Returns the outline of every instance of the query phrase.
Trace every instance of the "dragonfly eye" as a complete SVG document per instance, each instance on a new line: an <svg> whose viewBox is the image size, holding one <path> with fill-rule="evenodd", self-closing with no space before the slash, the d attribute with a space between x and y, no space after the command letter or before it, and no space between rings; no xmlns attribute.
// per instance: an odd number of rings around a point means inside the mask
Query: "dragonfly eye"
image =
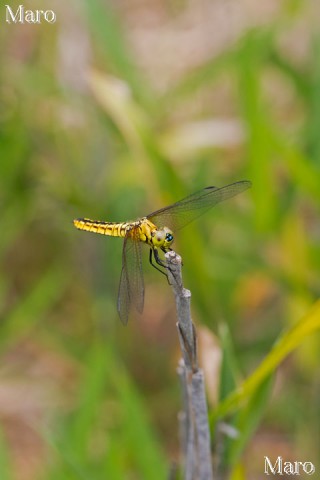
<svg viewBox="0 0 320 480"><path fill-rule="evenodd" d="M166 241L170 243L173 241L173 235L171 233L167 233L166 236Z"/></svg>
<svg viewBox="0 0 320 480"><path fill-rule="evenodd" d="M172 233L169 229L166 228L165 231L166 232L165 235L164 247L168 249L169 249L171 244L173 243L174 237Z"/></svg>

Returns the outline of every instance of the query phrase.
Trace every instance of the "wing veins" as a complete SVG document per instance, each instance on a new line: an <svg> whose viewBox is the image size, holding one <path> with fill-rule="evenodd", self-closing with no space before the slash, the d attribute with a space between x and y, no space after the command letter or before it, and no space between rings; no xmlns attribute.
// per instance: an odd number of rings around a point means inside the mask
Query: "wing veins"
<svg viewBox="0 0 320 480"><path fill-rule="evenodd" d="M118 293L118 312L122 323L126 325L132 306L136 308L139 313L142 313L144 301L144 284L142 268L141 247L138 229L133 228L128 231L124 241L122 255L122 267Z"/></svg>
<svg viewBox="0 0 320 480"><path fill-rule="evenodd" d="M194 193L171 205L160 209L147 216L153 222L158 226L166 226L175 230L178 230L194 220L219 203L232 197L245 190L251 186L251 182L247 181L241 181L222 187L217 187L211 186Z"/></svg>

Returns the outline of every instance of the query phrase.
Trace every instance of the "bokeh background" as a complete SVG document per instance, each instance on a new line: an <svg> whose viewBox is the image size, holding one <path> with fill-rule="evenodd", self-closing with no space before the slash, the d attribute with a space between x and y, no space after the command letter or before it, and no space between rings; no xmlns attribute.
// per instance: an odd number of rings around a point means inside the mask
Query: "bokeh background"
<svg viewBox="0 0 320 480"><path fill-rule="evenodd" d="M302 334L292 354L279 358L245 399L215 417L224 399L267 358L277 340L308 312L320 293L320 68L319 3L295 0L256 2L249 0L89 0L64 2L28 0L24 8L53 9L57 15L56 24L6 24L4 4L0 8L0 206L0 300L0 420L0 480L81 479L167 479L171 464L180 462L177 414L180 408L180 392L175 370L179 356L173 295L163 277L150 269L145 248L146 301L143 315L132 318L125 329L117 318L116 299L121 266L121 240L75 231L72 218L83 217L114 221L136 219L210 184L221 186L242 179L251 179L252 189L219 206L177 235L176 248L184 260L184 283L192 292L192 309L199 336L200 355L206 374L216 467L234 479L263 479L264 457L311 461L319 468L319 415L320 393L319 360L319 333ZM20 2L10 2L16 10Z"/></svg>

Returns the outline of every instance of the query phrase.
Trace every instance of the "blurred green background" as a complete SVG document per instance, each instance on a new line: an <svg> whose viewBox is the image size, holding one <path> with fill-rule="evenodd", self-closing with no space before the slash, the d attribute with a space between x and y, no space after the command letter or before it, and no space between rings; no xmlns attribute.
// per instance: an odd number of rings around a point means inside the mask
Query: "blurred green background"
<svg viewBox="0 0 320 480"><path fill-rule="evenodd" d="M319 360L319 306L312 307L320 292L320 69L319 4L295 0L260 2L245 1L129 0L85 0L81 2L34 2L24 8L54 9L58 21L51 25L6 24L1 5L0 52L0 149L1 261L0 480L75 479L167 479L171 463L180 462L177 414L180 408L180 393L175 370L179 356L173 295L164 278L149 267L146 248L144 270L147 287L144 314L123 327L116 314L116 296L121 267L122 240L75 231L72 218L83 217L114 221L136 219L210 184L221 186L244 178L253 181L252 189L219 206L177 235L175 247L184 259L184 283L192 292L192 309L199 336L200 355L207 378L209 407L217 469L234 479L263 479L264 457L311 461L319 468L319 415L320 393ZM235 389L245 377L251 380L241 394ZM257 366L266 358L263 372ZM299 330L289 331L297 323Z"/></svg>

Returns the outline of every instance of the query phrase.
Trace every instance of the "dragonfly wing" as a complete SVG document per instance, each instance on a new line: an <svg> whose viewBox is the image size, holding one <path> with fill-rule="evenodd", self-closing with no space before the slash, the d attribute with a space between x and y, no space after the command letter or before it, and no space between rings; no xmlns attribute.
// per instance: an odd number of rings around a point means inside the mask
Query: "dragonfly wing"
<svg viewBox="0 0 320 480"><path fill-rule="evenodd" d="M121 320L124 325L127 324L130 311L133 305L139 313L142 313L144 302L144 284L142 268L141 247L137 229L132 229L125 238L124 241L122 257L122 268L118 294L118 312Z"/></svg>
<svg viewBox="0 0 320 480"><path fill-rule="evenodd" d="M166 226L174 231L179 230L206 212L217 204L234 196L248 189L251 185L251 181L240 181L220 188L212 186L207 187L171 205L156 211L147 216L157 227L162 227Z"/></svg>

